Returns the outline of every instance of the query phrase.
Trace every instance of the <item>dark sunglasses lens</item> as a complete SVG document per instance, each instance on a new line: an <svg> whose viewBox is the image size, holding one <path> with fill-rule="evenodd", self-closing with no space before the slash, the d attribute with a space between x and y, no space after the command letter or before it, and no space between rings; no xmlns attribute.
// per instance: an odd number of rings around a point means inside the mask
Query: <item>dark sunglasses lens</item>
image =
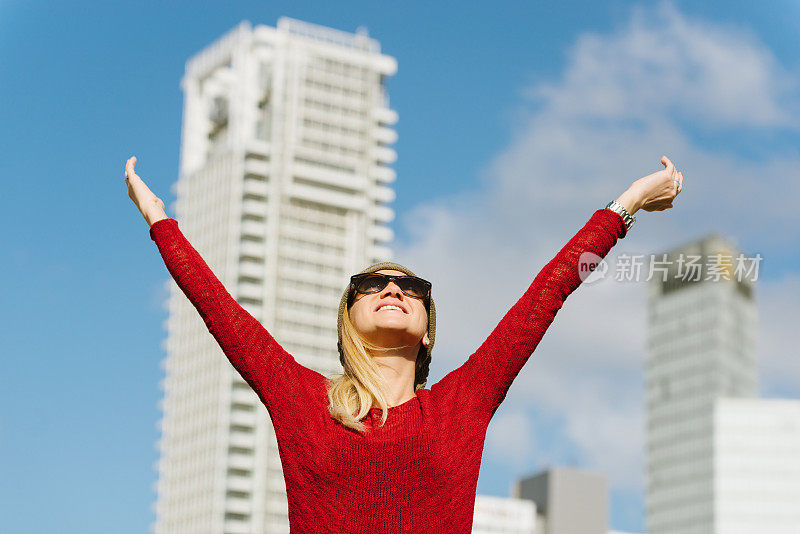
<svg viewBox="0 0 800 534"><path fill-rule="evenodd" d="M385 277L378 275L372 275L364 277L358 284L357 291L364 293L372 293L380 291L386 286L387 282Z"/></svg>
<svg viewBox="0 0 800 534"><path fill-rule="evenodd" d="M404 293L419 298L424 298L427 293L427 287L423 281L417 278L411 277L395 280L398 282L399 286Z"/></svg>

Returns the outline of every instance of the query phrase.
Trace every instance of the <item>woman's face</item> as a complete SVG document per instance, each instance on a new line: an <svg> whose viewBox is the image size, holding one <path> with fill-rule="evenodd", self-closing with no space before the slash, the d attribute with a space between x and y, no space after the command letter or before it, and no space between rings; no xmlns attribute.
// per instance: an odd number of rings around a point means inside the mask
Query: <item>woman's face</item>
<svg viewBox="0 0 800 534"><path fill-rule="evenodd" d="M370 294L356 294L355 299L349 310L350 319L357 331L370 342L380 346L415 345L421 341L424 346L428 346L429 342L427 328L428 316L422 300L404 294L392 280L382 291ZM378 273L403 276L405 273L395 270L379 270ZM390 305L401 308L386 307Z"/></svg>

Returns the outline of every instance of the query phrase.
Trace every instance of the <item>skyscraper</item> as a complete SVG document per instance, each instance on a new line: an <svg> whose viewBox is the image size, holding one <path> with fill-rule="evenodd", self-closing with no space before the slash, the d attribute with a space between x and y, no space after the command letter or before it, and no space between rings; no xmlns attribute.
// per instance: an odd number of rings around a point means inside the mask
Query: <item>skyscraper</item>
<svg viewBox="0 0 800 534"><path fill-rule="evenodd" d="M723 397L756 398L758 391L755 339L757 321L753 280L736 272L740 252L731 242L716 234L655 256L651 268L648 309L648 355L645 372L647 404L647 490L646 501L648 534L715 534L714 439L714 408L716 400Z"/></svg>
<svg viewBox="0 0 800 534"><path fill-rule="evenodd" d="M395 215L387 205L394 199L392 163L397 155L389 146L397 139L392 127L398 116L389 107L385 83L396 71L396 60L380 52L380 44L361 30L353 34L282 17L275 28L244 22L188 60L182 83L184 106L179 179L176 185L175 215L183 231L235 299L260 321L298 362L328 376L341 372L336 345L337 304L350 274L390 256L391 231L386 225ZM220 534L288 532L287 501L276 440L267 412L254 393L229 364L199 316L171 279L166 282L170 288L160 430L155 533Z"/></svg>
<svg viewBox="0 0 800 534"><path fill-rule="evenodd" d="M720 398L715 403L714 453L715 533L734 534L748 534L754 532L767 532L771 534L797 534L800 530L800 433L800 400L767 398L755 399Z"/></svg>

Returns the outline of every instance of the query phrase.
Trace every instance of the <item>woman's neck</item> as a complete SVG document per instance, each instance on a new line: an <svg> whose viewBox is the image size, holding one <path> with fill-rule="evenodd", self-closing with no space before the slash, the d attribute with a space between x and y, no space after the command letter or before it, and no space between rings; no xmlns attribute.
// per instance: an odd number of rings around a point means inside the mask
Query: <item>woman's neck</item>
<svg viewBox="0 0 800 534"><path fill-rule="evenodd" d="M416 359L410 359L408 354L383 354L381 355L372 357L384 379L386 389L385 390L386 401L390 407L404 403L416 396L414 387L416 363Z"/></svg>

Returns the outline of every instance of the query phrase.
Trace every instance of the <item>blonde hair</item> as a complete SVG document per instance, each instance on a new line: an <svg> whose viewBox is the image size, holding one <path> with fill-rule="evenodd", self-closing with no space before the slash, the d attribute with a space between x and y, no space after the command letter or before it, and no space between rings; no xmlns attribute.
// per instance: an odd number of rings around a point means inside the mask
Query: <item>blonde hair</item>
<svg viewBox="0 0 800 534"><path fill-rule="evenodd" d="M388 404L386 400L386 382L377 365L373 359L371 353L389 350L399 347L383 347L372 344L357 331L349 316L349 306L343 310L341 338L344 357L344 373L328 381L327 395L329 403L329 411L332 417L346 427L362 432L366 431L366 426L360 422L368 413L371 407L375 404L382 409L381 425L385 424L388 414ZM415 391L424 385L419 383ZM417 366L421 360L418 354Z"/></svg>

